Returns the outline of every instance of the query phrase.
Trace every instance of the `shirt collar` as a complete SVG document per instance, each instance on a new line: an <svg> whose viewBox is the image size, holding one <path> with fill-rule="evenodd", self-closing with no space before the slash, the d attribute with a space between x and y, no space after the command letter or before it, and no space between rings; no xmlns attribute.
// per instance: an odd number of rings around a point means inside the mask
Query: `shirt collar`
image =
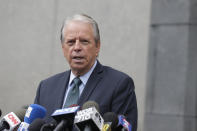
<svg viewBox="0 0 197 131"><path fill-rule="evenodd" d="M82 76L79 77L83 84L86 85L87 82L91 74L96 66L97 62L97 61L96 59L94 64L89 71ZM71 71L69 83L70 86L71 84L71 83L76 76L74 75L72 71Z"/></svg>

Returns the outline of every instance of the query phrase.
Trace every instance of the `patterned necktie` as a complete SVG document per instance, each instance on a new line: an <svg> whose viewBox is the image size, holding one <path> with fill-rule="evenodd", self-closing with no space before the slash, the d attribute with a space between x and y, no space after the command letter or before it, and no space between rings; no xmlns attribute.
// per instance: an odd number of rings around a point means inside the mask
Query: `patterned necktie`
<svg viewBox="0 0 197 131"><path fill-rule="evenodd" d="M77 78L73 79L72 84L73 82L73 85L69 92L67 96L66 101L64 105L64 108L71 106L69 105L77 104L77 103L79 96L79 86L80 86L82 82L81 82L80 78L76 77Z"/></svg>

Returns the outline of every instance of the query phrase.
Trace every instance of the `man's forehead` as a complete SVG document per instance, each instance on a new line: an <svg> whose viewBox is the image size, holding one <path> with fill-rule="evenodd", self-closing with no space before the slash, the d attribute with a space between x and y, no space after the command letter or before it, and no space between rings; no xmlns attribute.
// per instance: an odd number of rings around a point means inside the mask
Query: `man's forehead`
<svg viewBox="0 0 197 131"><path fill-rule="evenodd" d="M75 35L71 33L67 35L65 35L65 40L78 39L90 39L94 37L89 35L84 34L83 36L83 34Z"/></svg>
<svg viewBox="0 0 197 131"><path fill-rule="evenodd" d="M67 30L72 31L72 30L75 31L79 30L84 31L91 31L92 33L93 29L93 26L89 23L81 21L70 21L70 22L66 24L64 31L65 33Z"/></svg>
<svg viewBox="0 0 197 131"><path fill-rule="evenodd" d="M66 24L66 27L68 27L76 25L80 25L86 27L92 27L92 24L86 21L74 20L70 21Z"/></svg>
<svg viewBox="0 0 197 131"><path fill-rule="evenodd" d="M65 28L64 30L65 36L81 35L88 35L86 34L90 35L93 35L93 29L91 25L87 23L83 24L85 23L73 23L75 22L68 24Z"/></svg>

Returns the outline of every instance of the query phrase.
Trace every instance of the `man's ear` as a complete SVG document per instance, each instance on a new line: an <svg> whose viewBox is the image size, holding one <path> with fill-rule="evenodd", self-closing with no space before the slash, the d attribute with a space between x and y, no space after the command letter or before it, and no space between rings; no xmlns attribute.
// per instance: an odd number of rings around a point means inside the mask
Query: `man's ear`
<svg viewBox="0 0 197 131"><path fill-rule="evenodd" d="M63 44L61 43L62 50L65 57L65 52L66 54L65 49L65 44Z"/></svg>
<svg viewBox="0 0 197 131"><path fill-rule="evenodd" d="M98 57L100 50L100 41L98 41L96 45L97 50L96 51L96 56Z"/></svg>

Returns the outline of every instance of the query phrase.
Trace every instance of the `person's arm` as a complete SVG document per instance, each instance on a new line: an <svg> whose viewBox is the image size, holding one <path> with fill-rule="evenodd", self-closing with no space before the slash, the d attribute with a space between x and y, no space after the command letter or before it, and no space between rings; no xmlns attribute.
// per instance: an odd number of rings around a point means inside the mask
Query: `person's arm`
<svg viewBox="0 0 197 131"><path fill-rule="evenodd" d="M112 111L118 114L118 115L122 115L121 114L125 116L127 120L132 126L132 131L136 131L137 129L137 125L138 115L137 106L136 97L134 89L135 89L133 81L130 77L126 77L128 78L123 78L119 81L117 87L116 85L116 90L113 96L112 109Z"/></svg>

